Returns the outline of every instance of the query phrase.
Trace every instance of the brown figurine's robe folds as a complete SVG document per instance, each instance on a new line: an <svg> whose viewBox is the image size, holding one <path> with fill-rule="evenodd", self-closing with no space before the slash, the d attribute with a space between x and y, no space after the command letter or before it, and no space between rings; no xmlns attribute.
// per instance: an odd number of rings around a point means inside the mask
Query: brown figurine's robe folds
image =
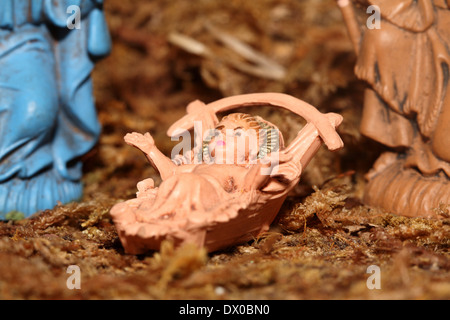
<svg viewBox="0 0 450 320"><path fill-rule="evenodd" d="M379 28L369 28L363 20L358 20L351 1L338 1L344 16L357 54L356 75L369 84L371 88L366 90L361 129L363 134L389 147L390 151L381 155L368 175L369 182L366 188L364 200L368 204L382 207L394 213L411 216L432 216L436 214L436 209L450 203L450 89L449 76L450 54L450 0L371 0L358 2L364 10L371 4L374 13L380 16Z"/></svg>

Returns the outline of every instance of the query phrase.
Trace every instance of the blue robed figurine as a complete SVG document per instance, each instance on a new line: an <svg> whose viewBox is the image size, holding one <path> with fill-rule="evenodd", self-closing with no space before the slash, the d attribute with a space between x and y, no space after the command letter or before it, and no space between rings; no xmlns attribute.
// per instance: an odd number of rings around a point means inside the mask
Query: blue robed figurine
<svg viewBox="0 0 450 320"><path fill-rule="evenodd" d="M91 149L97 141L100 131L92 91L92 81L90 76L95 60L108 54L111 48L111 42L102 8L103 0L0 0L0 219L4 219L13 213L23 213L26 217L40 210L53 208L59 202L65 203L80 199L82 195L82 165L80 157Z"/></svg>

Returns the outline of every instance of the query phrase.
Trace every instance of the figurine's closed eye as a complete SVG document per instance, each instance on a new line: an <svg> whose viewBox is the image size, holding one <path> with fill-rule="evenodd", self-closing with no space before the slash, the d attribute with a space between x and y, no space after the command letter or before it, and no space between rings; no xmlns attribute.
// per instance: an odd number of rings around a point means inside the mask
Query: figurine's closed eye
<svg viewBox="0 0 450 320"><path fill-rule="evenodd" d="M222 132L225 127L223 125L219 125L221 126L217 126L214 130L213 133L213 137L218 137Z"/></svg>
<svg viewBox="0 0 450 320"><path fill-rule="evenodd" d="M237 127L233 130L235 131L234 134L235 137L240 137L242 134L242 127Z"/></svg>

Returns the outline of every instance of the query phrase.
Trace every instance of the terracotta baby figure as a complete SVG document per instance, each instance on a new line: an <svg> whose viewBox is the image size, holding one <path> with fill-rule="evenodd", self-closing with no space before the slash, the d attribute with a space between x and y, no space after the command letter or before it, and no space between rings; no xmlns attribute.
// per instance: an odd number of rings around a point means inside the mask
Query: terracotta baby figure
<svg viewBox="0 0 450 320"><path fill-rule="evenodd" d="M162 182L156 189L152 178L139 182L137 198L116 205L110 210L126 252L136 254L151 250L158 250L162 240L171 239L177 244L191 242L213 251L250 240L262 232L266 231L278 212L287 194L298 182L303 169L309 162L324 141L332 151L344 146L334 129L342 122L342 117L336 114L322 114L306 103L291 96L274 93L265 93L229 97L206 105L197 101L188 106L188 114L169 129L169 135L173 135L176 129L191 129L194 121L202 122L203 129L200 143L180 161L179 156L172 160L158 150L150 134L131 133L125 136L125 141L143 152L153 166L161 174ZM309 122L289 146L285 147L282 135L276 126L260 117L241 113L232 113L218 121L214 113L242 106L249 106L257 104L269 104L279 106L305 116Z"/></svg>
<svg viewBox="0 0 450 320"><path fill-rule="evenodd" d="M365 192L364 201L368 204L381 207L393 213L410 216L436 216L437 209L450 204L450 75L449 71L450 57L450 0L380 0L356 1L365 13L359 16L351 0L338 0L341 9L357 55L356 75L369 84L371 88L366 90L361 129L363 134L387 146L391 150L381 155L368 175L368 182ZM362 18L379 18L378 27L371 25ZM370 17L365 14L366 10L374 16Z"/></svg>

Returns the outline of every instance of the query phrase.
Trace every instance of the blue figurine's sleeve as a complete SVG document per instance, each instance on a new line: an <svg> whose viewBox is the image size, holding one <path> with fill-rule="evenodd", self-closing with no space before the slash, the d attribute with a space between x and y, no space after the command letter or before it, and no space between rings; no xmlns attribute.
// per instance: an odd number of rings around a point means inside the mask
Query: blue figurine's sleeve
<svg viewBox="0 0 450 320"><path fill-rule="evenodd" d="M99 8L95 8L90 15L90 19L88 37L88 52L92 55L96 57L102 57L109 54L112 45L110 35L108 29L107 23L103 12Z"/></svg>
<svg viewBox="0 0 450 320"><path fill-rule="evenodd" d="M14 25L13 4L13 0L4 0L0 1L0 28L7 29L12 29Z"/></svg>

